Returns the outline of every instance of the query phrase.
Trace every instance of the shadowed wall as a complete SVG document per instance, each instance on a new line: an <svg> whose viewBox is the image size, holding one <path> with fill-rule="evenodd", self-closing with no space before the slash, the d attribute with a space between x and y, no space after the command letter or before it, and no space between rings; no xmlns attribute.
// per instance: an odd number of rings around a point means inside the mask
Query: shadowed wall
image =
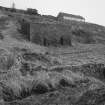
<svg viewBox="0 0 105 105"><path fill-rule="evenodd" d="M30 39L31 41L38 44L48 46L50 45L53 46L67 45L71 46L71 39L70 35L71 37L70 27L66 26L67 25L58 24L42 23L33 23L35 24L31 24L30 29L30 36L31 34Z"/></svg>

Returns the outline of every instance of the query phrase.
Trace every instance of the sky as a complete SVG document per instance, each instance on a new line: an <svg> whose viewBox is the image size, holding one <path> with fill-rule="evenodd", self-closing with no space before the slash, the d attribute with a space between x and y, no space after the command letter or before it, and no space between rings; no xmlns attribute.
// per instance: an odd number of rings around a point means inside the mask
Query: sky
<svg viewBox="0 0 105 105"><path fill-rule="evenodd" d="M39 13L47 15L49 15L58 16L56 15L60 12L63 12L77 15L81 15L81 16L85 17L86 21L89 22L95 23L100 25L104 25L105 27L105 0L0 0L0 6L2 6L11 7L13 2L15 3L16 7L16 8L20 9L33 8L37 9Z"/></svg>

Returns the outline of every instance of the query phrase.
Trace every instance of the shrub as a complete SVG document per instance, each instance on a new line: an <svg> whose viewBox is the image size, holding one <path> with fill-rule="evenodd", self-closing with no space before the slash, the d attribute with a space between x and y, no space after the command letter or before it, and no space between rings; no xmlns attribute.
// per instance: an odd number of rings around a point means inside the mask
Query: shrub
<svg viewBox="0 0 105 105"><path fill-rule="evenodd" d="M25 98L31 95L31 90L30 89L25 87L22 85L21 84L21 88L20 97L21 99Z"/></svg>
<svg viewBox="0 0 105 105"><path fill-rule="evenodd" d="M4 70L8 70L13 66L15 61L14 56L15 55L9 54L3 54L5 55L1 55L0 58L0 68Z"/></svg>
<svg viewBox="0 0 105 105"><path fill-rule="evenodd" d="M39 83L39 84L36 85L38 86L34 87L33 86L32 93L37 94L43 94L47 92L48 92L48 87L44 84Z"/></svg>
<svg viewBox="0 0 105 105"><path fill-rule="evenodd" d="M7 87L3 87L2 91L3 93L3 97L4 101L8 101L8 102L12 101L16 99L16 97L13 91L10 87L6 86Z"/></svg>

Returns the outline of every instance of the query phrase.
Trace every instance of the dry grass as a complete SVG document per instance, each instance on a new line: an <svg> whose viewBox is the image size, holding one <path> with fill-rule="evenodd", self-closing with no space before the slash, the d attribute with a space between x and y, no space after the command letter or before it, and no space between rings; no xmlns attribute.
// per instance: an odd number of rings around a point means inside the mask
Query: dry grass
<svg viewBox="0 0 105 105"><path fill-rule="evenodd" d="M30 95L36 94L34 95L43 94L51 91L60 90L58 89L68 87L71 88L77 88L81 87L82 88L90 86L89 88L92 90L92 88L97 89L95 88L99 88L99 83L101 87L105 85L95 79L91 80L91 78L84 77L84 75L80 75L72 72L68 70L66 70L61 73L53 72L54 71L49 72L43 71L36 71L36 75L30 76L32 75L23 76L22 77L21 72L17 71L10 71L9 73L2 75L1 80L1 85L3 88L2 93L3 91L3 99L6 101L20 100L27 97L32 96Z"/></svg>

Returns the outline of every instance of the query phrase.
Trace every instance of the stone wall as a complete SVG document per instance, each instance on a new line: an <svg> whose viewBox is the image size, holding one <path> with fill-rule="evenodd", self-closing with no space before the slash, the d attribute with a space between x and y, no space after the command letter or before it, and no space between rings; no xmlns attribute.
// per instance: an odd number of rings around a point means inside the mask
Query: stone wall
<svg viewBox="0 0 105 105"><path fill-rule="evenodd" d="M68 46L66 45L71 46L71 36L70 27L65 25L52 23L33 23L32 25L31 23L30 30L30 40L35 43L38 44L46 46Z"/></svg>
<svg viewBox="0 0 105 105"><path fill-rule="evenodd" d="M20 19L19 21L20 27L19 31L22 35L23 38L29 41L30 41L30 23L27 21L23 19Z"/></svg>

